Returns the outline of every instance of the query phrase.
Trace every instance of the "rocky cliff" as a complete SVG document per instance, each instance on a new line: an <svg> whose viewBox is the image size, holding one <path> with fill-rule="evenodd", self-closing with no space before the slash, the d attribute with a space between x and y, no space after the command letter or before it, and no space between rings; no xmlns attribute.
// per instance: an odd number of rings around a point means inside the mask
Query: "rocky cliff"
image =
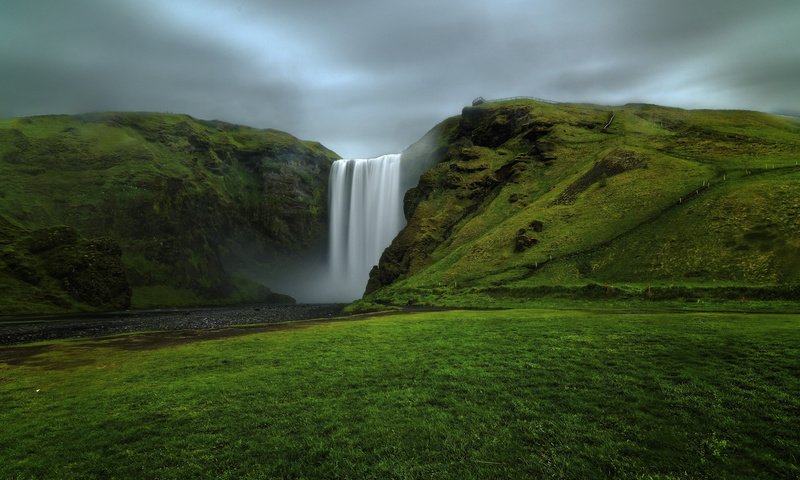
<svg viewBox="0 0 800 480"><path fill-rule="evenodd" d="M330 164L338 156L318 143L303 141L276 130L260 130L219 122L202 121L183 115L139 113L107 113L75 116L47 116L0 120L0 304L2 313L108 309L254 301L292 301L288 297L276 294L252 279L251 271L268 272L325 243L327 232L327 182Z"/></svg>

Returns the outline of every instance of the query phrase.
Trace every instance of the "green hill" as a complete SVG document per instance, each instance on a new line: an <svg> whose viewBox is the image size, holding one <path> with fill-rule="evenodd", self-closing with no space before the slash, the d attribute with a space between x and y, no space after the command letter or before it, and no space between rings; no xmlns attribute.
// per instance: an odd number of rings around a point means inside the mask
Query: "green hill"
<svg viewBox="0 0 800 480"><path fill-rule="evenodd" d="M302 141L280 131L255 129L219 122L200 121L184 115L140 113L106 113L75 116L46 116L0 120L0 313L46 312L259 301L292 301L251 280L246 273L254 268L266 272L325 241L327 227L327 180L330 164L338 156L318 143Z"/></svg>
<svg viewBox="0 0 800 480"><path fill-rule="evenodd" d="M769 296L800 298L800 119L743 111L692 111L639 104L611 107L512 100L464 108L462 115L442 122L403 154L407 162L436 164L405 197L407 224L372 271L366 300L394 303L470 303L458 299L499 297L532 298L546 293L631 295L649 297L691 297L707 294L731 298Z"/></svg>

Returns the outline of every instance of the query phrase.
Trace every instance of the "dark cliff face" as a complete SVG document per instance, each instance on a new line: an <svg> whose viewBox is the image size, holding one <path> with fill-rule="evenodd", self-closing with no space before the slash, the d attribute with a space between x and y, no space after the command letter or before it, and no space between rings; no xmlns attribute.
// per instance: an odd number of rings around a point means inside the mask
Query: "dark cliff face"
<svg viewBox="0 0 800 480"><path fill-rule="evenodd" d="M9 226L0 242L3 251L50 280L48 259L28 252L22 244L37 231L59 225L70 226L84 243L102 237L118 246L106 255L122 261L120 271L133 293L127 296L133 307L272 300L279 298L247 276L249 271L269 271L326 242L327 232L327 184L330 166L336 155L317 143L302 141L276 130L260 130L219 122L199 121L187 116L138 113L112 113L75 116L51 116L4 120L0 126L0 217ZM67 287L54 293L52 282L31 286L14 274L8 262L0 262L0 282L6 286L3 302L33 311L81 308L117 309L126 303L87 301L85 296L73 295ZM78 283L100 277L86 273ZM95 249L91 255L102 258L102 250Z"/></svg>
<svg viewBox="0 0 800 480"><path fill-rule="evenodd" d="M426 170L412 170L412 174L420 175L418 184L407 191L404 200L404 212L409 223L383 254L378 265L371 272L366 294L371 293L405 276L411 275L431 262L430 256L450 235L452 230L464 219L476 213L483 204L495 197L499 189L533 165L542 166L552 161L549 143L540 140L554 127L552 122L535 119L528 107L512 106L507 108L465 107L460 117L453 117L439 124L418 142L403 152L404 162L410 165L433 166ZM488 158L487 149L494 150L512 139L516 140L515 148L525 153L515 155L505 152L500 162ZM418 210L422 202L426 208Z"/></svg>
<svg viewBox="0 0 800 480"><path fill-rule="evenodd" d="M800 168L795 165L800 151L800 127L795 120L754 112L691 111L647 105L605 106L558 104L519 100L463 108L462 115L444 121L404 153L404 163L433 166L422 173L416 186L406 193L404 205L408 223L372 270L366 292L371 300L394 302L438 302L454 292L475 292L600 283L622 283L636 286L678 282L712 286L717 283L770 285L800 283L800 270L788 271L785 265L798 265L800 225L794 212L800 212ZM757 243L756 238L768 240L769 247Z"/></svg>

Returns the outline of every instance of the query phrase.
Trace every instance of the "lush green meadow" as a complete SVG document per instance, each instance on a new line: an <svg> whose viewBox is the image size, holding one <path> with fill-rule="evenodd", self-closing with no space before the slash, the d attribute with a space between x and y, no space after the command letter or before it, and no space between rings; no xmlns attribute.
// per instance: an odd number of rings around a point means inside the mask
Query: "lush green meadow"
<svg viewBox="0 0 800 480"><path fill-rule="evenodd" d="M768 478L797 478L800 473L800 351L800 314L678 313L519 309L515 310L433 312L208 333L143 334L0 348L0 478Z"/></svg>

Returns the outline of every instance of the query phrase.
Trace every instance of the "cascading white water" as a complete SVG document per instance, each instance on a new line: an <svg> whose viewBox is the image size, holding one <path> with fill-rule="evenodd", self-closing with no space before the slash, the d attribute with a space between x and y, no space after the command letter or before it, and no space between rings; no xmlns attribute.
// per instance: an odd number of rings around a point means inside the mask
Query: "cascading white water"
<svg viewBox="0 0 800 480"><path fill-rule="evenodd" d="M405 224L403 212L403 198L404 192L401 188L401 154L392 154L370 159L337 160L332 165L329 188L330 196L330 229L329 260L332 288L343 301L360 298L364 291L371 267L377 264L381 254Z"/></svg>

